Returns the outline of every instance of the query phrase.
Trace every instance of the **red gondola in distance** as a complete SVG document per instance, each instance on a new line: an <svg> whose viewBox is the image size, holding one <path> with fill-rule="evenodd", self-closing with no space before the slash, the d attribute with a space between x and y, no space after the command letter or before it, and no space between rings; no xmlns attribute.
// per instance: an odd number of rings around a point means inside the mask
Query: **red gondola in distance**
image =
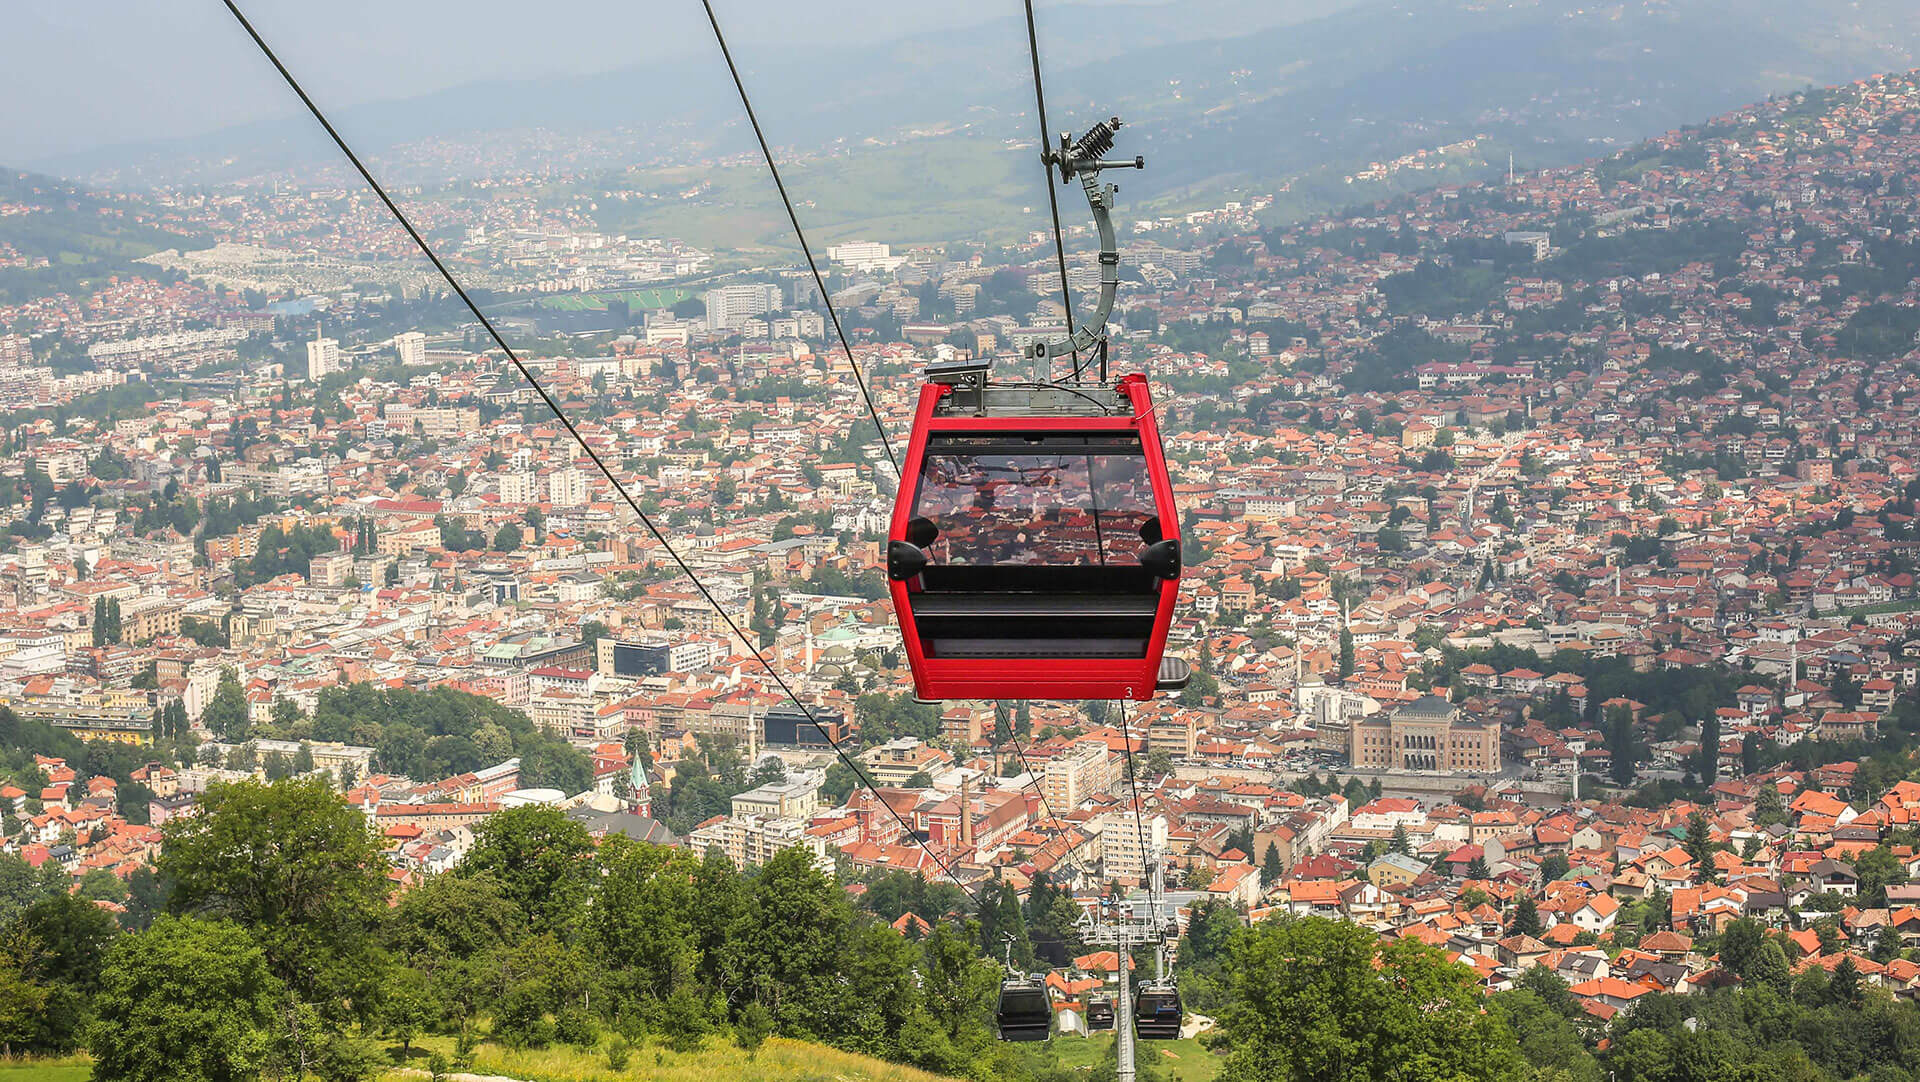
<svg viewBox="0 0 1920 1082"><path fill-rule="evenodd" d="M1149 700L1155 691L1183 687L1189 672L1183 661L1163 658L1182 571L1179 522L1147 381L1139 373L1105 383L990 382L984 364L931 367L921 393L886 546L890 589L918 699Z"/></svg>

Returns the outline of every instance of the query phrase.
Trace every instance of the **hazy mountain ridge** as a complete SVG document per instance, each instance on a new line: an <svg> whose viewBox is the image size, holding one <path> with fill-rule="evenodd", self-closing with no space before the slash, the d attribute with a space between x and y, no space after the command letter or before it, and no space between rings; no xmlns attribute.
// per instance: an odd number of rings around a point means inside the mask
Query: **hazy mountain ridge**
<svg viewBox="0 0 1920 1082"><path fill-rule="evenodd" d="M1258 25L1259 3L1233 0L1219 4L1057 8L1043 15L1041 37L1053 126L1062 130L1114 112L1131 122L1125 149L1149 156L1151 168L1126 186L1130 203L1178 193L1198 201L1231 184L1275 191L1297 177L1302 211L1369 194L1344 179L1357 168L1479 135L1486 141L1456 168L1497 169L1510 149L1523 167L1557 164L1600 153L1777 92L1852 79L1909 63L1920 45L1920 12L1883 0L1825 0L1758 14L1731 0L1582 7L1565 0L1498 8L1456 0L1347 4L1326 0L1321 17L1224 37L1233 25ZM410 143L472 140L476 132L542 131L500 169L548 163L572 171L681 164L752 149L738 101L710 42L694 42L682 60L560 80L486 82L403 101L337 110L339 126L397 182L434 185L460 169ZM1029 168L1034 124L1023 24L1011 16L960 30L903 37L879 48L739 58L770 137L788 159L835 147L878 177L911 172L925 152L903 132L965 130L1013 177ZM60 160L56 170L123 185L188 176L207 183L290 168L344 167L308 118ZM861 200L880 219L939 214L936 196L897 187ZM966 236L968 215L958 214L938 231Z"/></svg>

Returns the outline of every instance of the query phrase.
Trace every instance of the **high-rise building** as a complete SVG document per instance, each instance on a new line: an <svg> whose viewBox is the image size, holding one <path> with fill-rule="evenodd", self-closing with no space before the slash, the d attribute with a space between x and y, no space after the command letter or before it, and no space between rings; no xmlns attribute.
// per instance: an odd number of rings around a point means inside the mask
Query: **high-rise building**
<svg viewBox="0 0 1920 1082"><path fill-rule="evenodd" d="M1137 884L1145 882L1150 871L1153 855L1165 852L1168 838L1168 822L1165 816L1155 815L1140 821L1129 809L1104 813L1093 821L1098 827L1107 877Z"/></svg>
<svg viewBox="0 0 1920 1082"><path fill-rule="evenodd" d="M25 336L14 334L0 335L0 369L8 369L33 365L34 358L30 340Z"/></svg>
<svg viewBox="0 0 1920 1082"><path fill-rule="evenodd" d="M316 338L306 346L307 356L307 379L317 382L327 375L344 369L338 340L321 336L316 327Z"/></svg>
<svg viewBox="0 0 1920 1082"><path fill-rule="evenodd" d="M1114 782L1114 772L1107 746L1099 738L1087 738L1049 760L1044 769L1044 793L1051 807L1062 812L1077 808L1082 802L1109 789Z"/></svg>
<svg viewBox="0 0 1920 1082"><path fill-rule="evenodd" d="M423 332L411 331L397 335L391 340L401 363L406 366L420 366L426 364L426 340Z"/></svg>
<svg viewBox="0 0 1920 1082"><path fill-rule="evenodd" d="M575 467L566 467L551 474L548 480L549 500L557 508L569 508L587 503L588 491L586 476Z"/></svg>
<svg viewBox="0 0 1920 1082"><path fill-rule="evenodd" d="M508 504L528 504L537 502L541 494L541 489L538 474L521 469L502 473L500 479L500 497L502 502Z"/></svg>
<svg viewBox="0 0 1920 1082"><path fill-rule="evenodd" d="M717 332L732 328L749 319L774 311L781 305L781 294L778 286L770 283L750 283L724 286L704 293L708 331Z"/></svg>

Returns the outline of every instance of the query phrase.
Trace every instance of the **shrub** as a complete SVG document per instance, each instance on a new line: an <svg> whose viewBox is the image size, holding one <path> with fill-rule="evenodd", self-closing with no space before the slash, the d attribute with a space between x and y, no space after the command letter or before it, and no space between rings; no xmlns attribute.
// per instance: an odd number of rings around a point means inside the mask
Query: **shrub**
<svg viewBox="0 0 1920 1082"><path fill-rule="evenodd" d="M749 1059L753 1058L772 1030L773 1021L770 1012L758 1002L752 1002L743 1010L735 1027L736 1040L740 1048L748 1053Z"/></svg>
<svg viewBox="0 0 1920 1082"><path fill-rule="evenodd" d="M599 1037L598 1028L592 1015L577 1003L560 1009L554 1020L554 1036L560 1042L582 1048L591 1048L598 1044Z"/></svg>

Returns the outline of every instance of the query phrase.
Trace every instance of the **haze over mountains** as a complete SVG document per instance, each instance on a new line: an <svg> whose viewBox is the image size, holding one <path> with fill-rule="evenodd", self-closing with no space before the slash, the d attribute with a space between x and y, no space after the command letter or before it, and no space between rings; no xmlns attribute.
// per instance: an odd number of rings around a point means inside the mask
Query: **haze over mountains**
<svg viewBox="0 0 1920 1082"><path fill-rule="evenodd" d="M1895 0L1740 3L1724 0L1587 7L1560 0L1499 6L1449 0L1352 4L1329 0L1279 6L1244 0L1199 3L1054 7L1044 13L1041 33L1054 126L1062 129L1114 112L1139 125L1128 143L1155 163L1134 187L1141 196L1249 179L1268 184L1315 169L1395 156L1479 133L1515 151L1524 165L1563 162L1772 93L1912 66L1920 36L1920 10ZM735 12L736 50L773 139L798 151L963 127L990 139L1030 140L1033 127L1023 29L1017 15L875 40L902 24L868 19L864 7L848 20L846 44L776 49L766 38L782 25L801 43L818 39L751 7ZM474 81L401 99L335 108L344 130L372 151L414 141L536 127L557 136L618 131L615 157L689 160L748 148L738 105L703 25L687 23L680 11L643 61L602 71ZM290 107L267 119L206 133L41 157L35 168L126 183L217 179L313 162L331 151ZM373 74L349 84L327 65L363 63L367 54L317 48L297 36L299 17L262 15L263 31L282 30L289 61L325 102L349 102L383 84ZM243 40L222 43L207 59L262 73ZM495 66L477 54L467 67L476 76Z"/></svg>

